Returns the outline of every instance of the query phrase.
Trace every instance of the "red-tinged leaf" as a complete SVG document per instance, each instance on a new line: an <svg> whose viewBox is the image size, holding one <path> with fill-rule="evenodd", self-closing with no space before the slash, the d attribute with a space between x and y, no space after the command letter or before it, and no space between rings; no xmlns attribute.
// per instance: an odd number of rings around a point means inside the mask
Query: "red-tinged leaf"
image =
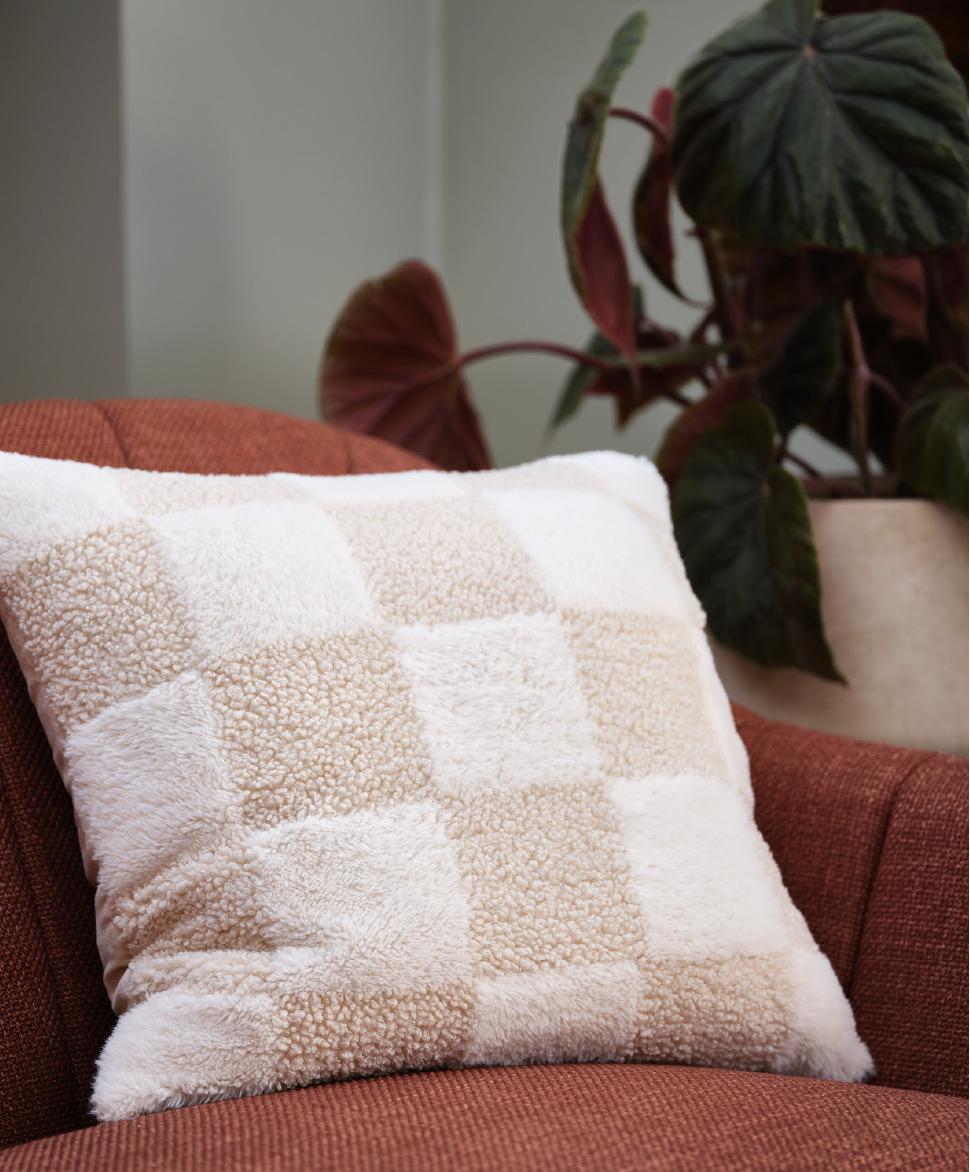
<svg viewBox="0 0 970 1172"><path fill-rule="evenodd" d="M671 89L664 87L655 93L650 110L652 119L667 132L666 136L652 131L652 144L647 163L635 188L633 200L633 220L638 249L646 265L656 278L672 293L682 299L687 300L677 283L674 271L675 254L670 220L673 171L670 156L670 135L672 131L676 96Z"/></svg>
<svg viewBox="0 0 970 1172"><path fill-rule="evenodd" d="M576 241L580 226L599 180L598 169L606 122L615 89L640 47L647 27L646 12L636 11L627 18L614 34L590 82L580 94L568 127L562 166L560 222L571 280L578 295L584 297L584 275L576 255Z"/></svg>
<svg viewBox="0 0 970 1172"><path fill-rule="evenodd" d="M615 222L606 204L601 183L597 178L589 204L579 224L575 240L576 259L583 276L582 302L587 312L602 334L624 354L632 359L636 349L635 323L632 308L632 289L622 241Z"/></svg>
<svg viewBox="0 0 970 1172"><path fill-rule="evenodd" d="M580 94L568 128L562 167L560 222L571 282L586 309L601 332L627 356L634 350L634 322L629 311L631 288L621 239L604 200L598 167L606 121L615 88L637 53L646 29L647 19L643 10L632 13L614 34L589 84Z"/></svg>
<svg viewBox="0 0 970 1172"><path fill-rule="evenodd" d="M656 465L673 493L685 463L699 439L712 428L720 426L727 412L737 404L753 396L754 384L753 371L743 369L731 373L713 387L701 400L684 410L669 426L655 459Z"/></svg>
<svg viewBox="0 0 970 1172"><path fill-rule="evenodd" d="M479 421L462 377L454 325L445 293L435 273L419 260L406 261L381 278L366 282L355 291L339 315L326 344L320 378L320 402L325 419L344 429L380 437L427 458L444 468L461 471L487 469L491 462Z"/></svg>
<svg viewBox="0 0 970 1172"><path fill-rule="evenodd" d="M868 267L867 276L868 291L876 308L892 321L892 333L896 337L926 341L926 285L923 267L918 257L892 257L874 259Z"/></svg>

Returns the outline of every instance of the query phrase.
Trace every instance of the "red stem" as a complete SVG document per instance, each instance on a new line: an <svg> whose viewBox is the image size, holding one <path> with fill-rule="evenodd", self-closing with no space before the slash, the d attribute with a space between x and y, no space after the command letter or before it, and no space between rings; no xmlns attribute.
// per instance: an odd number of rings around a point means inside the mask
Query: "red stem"
<svg viewBox="0 0 970 1172"><path fill-rule="evenodd" d="M714 303L714 314L723 338L727 342L740 340L743 334L743 329L734 300L728 287L728 279L717 243L707 229L699 229L698 234L710 281ZM735 349L728 359L728 366L736 367L741 361L739 349Z"/></svg>
<svg viewBox="0 0 970 1172"><path fill-rule="evenodd" d="M859 328L851 299L847 298L843 304L843 313L848 333L855 369L850 377L853 383L857 382L854 393L850 392L852 400L850 419L850 435L863 489L867 496L872 496L872 483L868 460L868 392L873 373L869 369Z"/></svg>
<svg viewBox="0 0 970 1172"><path fill-rule="evenodd" d="M816 482L824 479L819 471L807 461L785 448L779 455L779 463L786 459L791 461Z"/></svg>
<svg viewBox="0 0 970 1172"><path fill-rule="evenodd" d="M896 405L902 409L905 405L904 399L897 389L885 378L874 371L867 368L868 377L871 384L885 393L892 401Z"/></svg>
<svg viewBox="0 0 970 1172"><path fill-rule="evenodd" d="M465 366L490 357L514 353L533 352L549 353L593 368L605 373L614 372L617 368L615 361L600 358L564 345L535 341L520 341L516 342L496 344L469 351L459 356L457 362L457 366Z"/></svg>
<svg viewBox="0 0 970 1172"><path fill-rule="evenodd" d="M632 109L621 107L610 107L609 116L632 122L642 127L658 137L663 143L670 145L670 131L650 115L645 115Z"/></svg>
<svg viewBox="0 0 970 1172"><path fill-rule="evenodd" d="M509 354L535 352L552 354L593 368L604 373L614 373L625 368L615 359L602 359L583 351L559 344L527 340L523 341L496 344L475 349L458 356L454 366L462 367L487 358ZM660 391L660 395L684 407L691 406L691 401L674 389ZM632 368L628 368L631 374L635 373Z"/></svg>

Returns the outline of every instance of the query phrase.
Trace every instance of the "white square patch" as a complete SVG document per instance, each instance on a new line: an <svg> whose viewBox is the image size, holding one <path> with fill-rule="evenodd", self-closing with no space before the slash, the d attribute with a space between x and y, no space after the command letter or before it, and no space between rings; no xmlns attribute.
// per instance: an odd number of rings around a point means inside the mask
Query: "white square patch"
<svg viewBox="0 0 970 1172"><path fill-rule="evenodd" d="M322 510L299 501L253 502L229 508L214 507L169 514L150 521L180 585L180 599L194 621L201 651L222 657L297 638L349 634L372 622L375 616L361 575L338 528Z"/></svg>
<svg viewBox="0 0 970 1172"><path fill-rule="evenodd" d="M572 660L558 617L545 615L519 616L504 619L400 628L397 635L403 668L410 681L412 699L431 758L436 786L445 791L468 792L547 785L564 787L595 777L602 766Z"/></svg>
<svg viewBox="0 0 970 1172"><path fill-rule="evenodd" d="M640 898L646 929L647 956L652 960L684 962L783 952L788 944L787 897L768 850L756 828L745 803L723 782L689 775L617 781L611 792L620 814L634 886Z"/></svg>
<svg viewBox="0 0 970 1172"><path fill-rule="evenodd" d="M0 451L0 515L3 519L0 547L0 576L14 570L21 561L38 555L45 547L135 517L135 512L123 497L104 469L87 464L36 458Z"/></svg>
<svg viewBox="0 0 970 1172"><path fill-rule="evenodd" d="M511 974L477 981L475 1007L462 1061L469 1065L517 1064L527 1062L553 1063L566 1061L621 1060L636 1034L638 1023L637 1004L640 981L636 965L630 961L553 969L541 973Z"/></svg>
<svg viewBox="0 0 970 1172"><path fill-rule="evenodd" d="M433 987L470 979L471 967L468 933L469 912L452 846L431 802L414 802L379 811L359 811L345 816L311 817L254 833L247 842L256 852L258 902L266 917L264 936L278 947L313 947L317 952L316 969L326 968L330 986L351 993L385 989L402 990Z"/></svg>
<svg viewBox="0 0 970 1172"><path fill-rule="evenodd" d="M562 607L602 610L628 610L694 618L683 589L668 570L661 551L647 524L617 500L584 490L522 489L481 493L483 497L508 524L539 571L546 588Z"/></svg>

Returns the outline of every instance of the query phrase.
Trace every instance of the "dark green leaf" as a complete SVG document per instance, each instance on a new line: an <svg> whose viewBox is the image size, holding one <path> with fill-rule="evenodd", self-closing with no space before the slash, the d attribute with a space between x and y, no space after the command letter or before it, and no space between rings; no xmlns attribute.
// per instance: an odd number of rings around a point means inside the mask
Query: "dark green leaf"
<svg viewBox="0 0 970 1172"><path fill-rule="evenodd" d="M631 14L615 34L588 87L580 94L568 131L562 171L561 224L571 279L579 297L585 298L585 279L577 254L577 237L597 185L598 164L606 122L613 93L620 79L634 58L645 35L647 21L646 12L638 11Z"/></svg>
<svg viewBox="0 0 970 1172"><path fill-rule="evenodd" d="M584 394L600 373L596 368L577 363L565 382L552 417L548 426L550 432L571 418L579 408ZM585 348L587 353L600 358L617 357L619 352L598 330L590 338Z"/></svg>
<svg viewBox="0 0 970 1172"><path fill-rule="evenodd" d="M937 499L966 514L968 510L968 394L966 374L954 365L935 367L919 384L916 397L903 416L897 442L897 449L900 472L904 480L919 493Z"/></svg>
<svg viewBox="0 0 970 1172"><path fill-rule="evenodd" d="M841 310L838 299L827 298L808 309L793 327L770 364L763 368L757 379L757 392L772 409L780 431L786 435L795 427L813 417L835 388L842 367Z"/></svg>
<svg viewBox="0 0 970 1172"><path fill-rule="evenodd" d="M702 226L730 231L743 240L786 248L811 244L881 255L919 251L963 239L966 232L967 180L967 102L961 78L946 60L939 40L928 24L911 14L883 11L818 20L816 0L774 0L709 43L687 67L676 84L678 111L672 154L679 196L686 211Z"/></svg>
<svg viewBox="0 0 970 1172"><path fill-rule="evenodd" d="M690 581L706 612L710 632L718 641L766 667L796 667L831 680L842 680L824 636L820 607L821 586L807 503L799 482L774 462L775 424L770 409L761 402L746 402L729 410L722 426L709 430L694 446L682 472L673 501L674 529Z"/></svg>

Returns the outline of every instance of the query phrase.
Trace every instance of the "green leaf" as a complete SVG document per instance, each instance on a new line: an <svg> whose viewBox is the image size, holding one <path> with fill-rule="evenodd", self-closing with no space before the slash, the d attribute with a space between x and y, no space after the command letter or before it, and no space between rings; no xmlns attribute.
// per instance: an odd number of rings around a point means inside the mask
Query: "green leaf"
<svg viewBox="0 0 970 1172"><path fill-rule="evenodd" d="M579 408L584 394L600 373L596 368L577 363L566 380L547 430L552 431L573 416ZM619 353L616 347L598 331L592 335L584 349L587 353L600 358L616 357Z"/></svg>
<svg viewBox="0 0 970 1172"><path fill-rule="evenodd" d="M916 395L903 416L897 440L897 454L901 476L915 490L921 494L942 501L966 515L968 511L968 391L966 374L956 366L946 365L932 369L917 386Z"/></svg>
<svg viewBox="0 0 970 1172"><path fill-rule="evenodd" d="M838 299L827 298L808 309L796 323L782 343L775 357L759 374L756 385L758 394L771 408L780 431L786 435L794 428L812 418L823 405L835 387L842 367L841 306Z"/></svg>
<svg viewBox="0 0 970 1172"><path fill-rule="evenodd" d="M920 251L963 239L966 229L968 151L966 94L960 76L946 60L938 37L921 18L887 10L819 19L816 0L772 0L758 12L736 24L706 46L686 68L677 83L677 120L672 153L678 193L684 208L701 226L726 230L745 240L784 248L811 245L882 255Z"/></svg>
<svg viewBox="0 0 970 1172"><path fill-rule="evenodd" d="M797 480L774 462L775 422L767 405L752 400L730 409L721 426L710 430L697 441L683 469L673 500L674 529L689 578L706 612L710 633L720 642L766 667L794 667L843 683L823 633L820 605L821 587L806 498Z"/></svg>
<svg viewBox="0 0 970 1172"><path fill-rule="evenodd" d="M616 86L638 51L647 27L647 14L641 10L631 14L615 33L590 83L579 96L573 117L569 125L562 172L561 223L571 279L581 299L586 297L585 277L577 255L576 239L597 185L598 163L610 105Z"/></svg>

